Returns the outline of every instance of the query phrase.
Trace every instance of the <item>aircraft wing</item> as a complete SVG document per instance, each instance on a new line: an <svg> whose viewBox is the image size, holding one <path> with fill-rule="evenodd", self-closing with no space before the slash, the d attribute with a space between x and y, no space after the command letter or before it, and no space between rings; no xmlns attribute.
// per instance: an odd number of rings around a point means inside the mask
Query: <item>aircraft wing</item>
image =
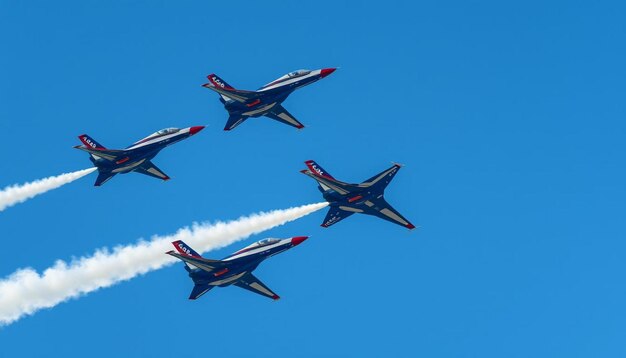
<svg viewBox="0 0 626 358"><path fill-rule="evenodd" d="M75 146L74 148L85 151L91 154L104 159L111 161L115 160L121 156L125 155L125 151L123 150L96 149L92 149L85 146Z"/></svg>
<svg viewBox="0 0 626 358"><path fill-rule="evenodd" d="M150 161L146 161L140 166L133 170L135 171L135 172L153 177L166 181L170 179L170 177L163 172Z"/></svg>
<svg viewBox="0 0 626 358"><path fill-rule="evenodd" d="M361 187L377 187L383 189L387 187L387 186L395 176L401 167L399 164L394 164L393 166L374 176L365 181L358 186Z"/></svg>
<svg viewBox="0 0 626 358"><path fill-rule="evenodd" d="M327 227L331 226L355 213L351 212L340 209L336 207L331 207L328 212L325 218L323 223L320 225L323 227Z"/></svg>
<svg viewBox="0 0 626 358"><path fill-rule="evenodd" d="M265 116L283 123L300 129L305 126L301 123L283 107L280 105L275 105L270 112L266 113Z"/></svg>
<svg viewBox="0 0 626 358"><path fill-rule="evenodd" d="M366 210L363 213L373 215L396 224L403 226L409 229L413 229L416 227L412 224L398 212L388 203L386 201L382 195L378 198L369 200L364 203L370 208Z"/></svg>
<svg viewBox="0 0 626 358"><path fill-rule="evenodd" d="M211 272L224 266L224 262L219 260L212 260L199 257L200 258L193 257L188 255L184 255L177 253L174 251L170 251L166 253L177 258L183 261L188 264L192 267L198 268L208 272Z"/></svg>
<svg viewBox="0 0 626 358"><path fill-rule="evenodd" d="M275 300L279 300L277 299L281 298L277 295L266 286L257 278L251 273L247 273L239 279L234 285L239 287L250 291L264 296Z"/></svg>

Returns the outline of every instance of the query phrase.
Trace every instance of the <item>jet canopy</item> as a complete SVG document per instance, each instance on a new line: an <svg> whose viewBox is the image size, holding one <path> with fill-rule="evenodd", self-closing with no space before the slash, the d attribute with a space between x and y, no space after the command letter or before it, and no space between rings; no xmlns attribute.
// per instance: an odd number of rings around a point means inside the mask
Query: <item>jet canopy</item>
<svg viewBox="0 0 626 358"><path fill-rule="evenodd" d="M165 128L153 133L150 135L134 143L133 145L145 142L147 141L158 137L167 135L179 132L181 130L178 128Z"/></svg>
<svg viewBox="0 0 626 358"><path fill-rule="evenodd" d="M280 239L272 238L268 238L256 242L238 251L238 253L251 250L252 249L270 245L276 243L280 241Z"/></svg>
<svg viewBox="0 0 626 358"><path fill-rule="evenodd" d="M286 75L290 78L291 78L303 76L308 74L312 71L311 70L301 69L302 70L293 71Z"/></svg>
<svg viewBox="0 0 626 358"><path fill-rule="evenodd" d="M287 74L261 87L261 89L274 85L276 85L287 80L299 77L304 76L312 72L311 70L302 69L300 70L294 71Z"/></svg>
<svg viewBox="0 0 626 358"><path fill-rule="evenodd" d="M276 243L280 241L280 239L272 238L266 238L268 239L264 239L257 242L255 244L259 246L265 246L270 245Z"/></svg>
<svg viewBox="0 0 626 358"><path fill-rule="evenodd" d="M152 134L151 136L158 136L175 133L181 130L178 128L164 128L166 129L162 129Z"/></svg>

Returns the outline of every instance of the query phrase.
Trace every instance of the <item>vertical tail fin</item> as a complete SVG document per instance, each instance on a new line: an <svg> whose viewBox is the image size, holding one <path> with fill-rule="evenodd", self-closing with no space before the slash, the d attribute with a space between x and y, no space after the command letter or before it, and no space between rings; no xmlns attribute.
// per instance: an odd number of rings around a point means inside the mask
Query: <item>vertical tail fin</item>
<svg viewBox="0 0 626 358"><path fill-rule="evenodd" d="M318 164L314 161L313 160L309 160L305 162L305 163L309 169L312 173L328 178L333 179L335 178L331 175Z"/></svg>
<svg viewBox="0 0 626 358"><path fill-rule="evenodd" d="M94 139L88 135L87 134L83 134L77 137L81 140L81 141L86 147L98 150L105 150L106 148Z"/></svg>
<svg viewBox="0 0 626 358"><path fill-rule="evenodd" d="M215 74L211 74L207 76L207 77L213 86L223 88L221 89L230 90L234 90L235 88L230 85L225 81L219 77Z"/></svg>
<svg viewBox="0 0 626 358"><path fill-rule="evenodd" d="M201 257L198 253L186 244L181 240L179 240L172 242L172 243L178 252L183 255L187 255L192 257L199 258Z"/></svg>

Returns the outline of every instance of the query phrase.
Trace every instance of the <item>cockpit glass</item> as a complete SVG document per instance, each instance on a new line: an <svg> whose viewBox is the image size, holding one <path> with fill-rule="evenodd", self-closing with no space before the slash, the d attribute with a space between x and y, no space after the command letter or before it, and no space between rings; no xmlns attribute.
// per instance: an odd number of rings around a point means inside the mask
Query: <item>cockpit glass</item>
<svg viewBox="0 0 626 358"><path fill-rule="evenodd" d="M310 73L312 71L308 70L305 70L304 69L300 70L294 71L288 74L288 76L293 78L294 77L298 77L306 75Z"/></svg>
<svg viewBox="0 0 626 358"><path fill-rule="evenodd" d="M277 239L269 238L267 239L261 240L257 242L258 246L264 246L272 244L277 242L281 240Z"/></svg>
<svg viewBox="0 0 626 358"><path fill-rule="evenodd" d="M264 239L251 244L240 250L239 251L239 252L246 251L253 248L261 247L273 244L280 241L280 239L270 238L266 239Z"/></svg>
<svg viewBox="0 0 626 358"><path fill-rule="evenodd" d="M162 135L174 133L179 131L179 129L177 128L168 128L160 130L159 131L154 134L156 135Z"/></svg>

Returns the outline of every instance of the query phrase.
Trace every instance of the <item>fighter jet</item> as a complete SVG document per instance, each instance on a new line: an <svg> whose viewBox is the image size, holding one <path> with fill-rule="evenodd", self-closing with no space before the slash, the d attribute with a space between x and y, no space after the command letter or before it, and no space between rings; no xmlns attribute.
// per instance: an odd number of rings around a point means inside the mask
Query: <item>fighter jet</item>
<svg viewBox="0 0 626 358"><path fill-rule="evenodd" d="M300 171L319 182L318 189L322 192L324 199L330 203L330 208L324 221L320 226L327 227L333 225L355 213L359 213L376 216L383 219L400 225L410 229L415 229L413 225L384 200L384 190L401 167L398 163L360 184L350 184L337 180L313 160L304 162L309 169Z"/></svg>
<svg viewBox="0 0 626 358"><path fill-rule="evenodd" d="M255 91L237 90L213 73L207 76L210 82L203 85L205 87L219 93L221 101L229 114L229 118L223 130L231 130L250 117L256 117L265 116L283 123L300 129L305 127L289 113L281 104L295 90L324 78L334 72L337 68L325 68L316 70L300 70L289 73L267 84Z"/></svg>
<svg viewBox="0 0 626 358"><path fill-rule="evenodd" d="M73 147L90 153L90 159L98 169L99 174L94 185L100 186L109 180L118 173L122 174L132 172L136 172L167 181L171 178L163 172L150 161L155 157L162 149L170 145L187 138L197 133L202 130L205 126L195 126L182 129L174 128L168 128L160 130L134 143L125 149L108 149L89 136L85 134L78 136L78 137L84 145Z"/></svg>
<svg viewBox="0 0 626 358"><path fill-rule="evenodd" d="M178 252L170 251L166 253L183 261L186 269L195 285L188 299L195 300L216 286L223 287L233 285L275 300L281 298L256 278L252 273L263 260L292 248L300 244L309 237L304 236L285 239L265 239L252 244L240 250L221 260L214 260L202 258L199 254L182 241L171 242Z"/></svg>

